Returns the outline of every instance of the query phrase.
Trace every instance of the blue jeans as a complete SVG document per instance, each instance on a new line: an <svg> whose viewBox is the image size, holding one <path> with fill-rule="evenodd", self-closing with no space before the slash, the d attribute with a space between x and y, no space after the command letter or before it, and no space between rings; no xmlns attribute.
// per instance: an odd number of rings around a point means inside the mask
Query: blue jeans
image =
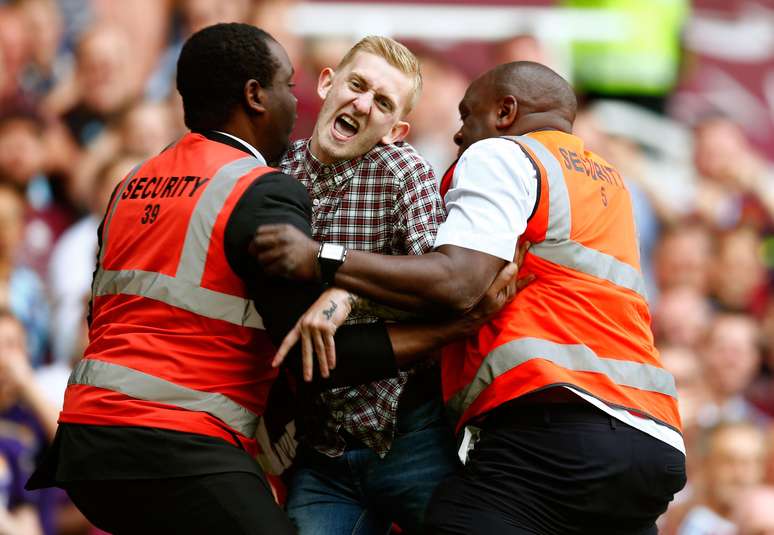
<svg viewBox="0 0 774 535"><path fill-rule="evenodd" d="M389 532L392 522L397 523L407 535L421 533L427 505L438 483L456 471L458 465L453 434L444 417L440 400L434 400L398 417L395 440L389 453L382 459L370 449L349 449L339 458L330 458L307 447L300 448L289 484L287 506L287 512L299 529L300 535L383 535Z"/></svg>

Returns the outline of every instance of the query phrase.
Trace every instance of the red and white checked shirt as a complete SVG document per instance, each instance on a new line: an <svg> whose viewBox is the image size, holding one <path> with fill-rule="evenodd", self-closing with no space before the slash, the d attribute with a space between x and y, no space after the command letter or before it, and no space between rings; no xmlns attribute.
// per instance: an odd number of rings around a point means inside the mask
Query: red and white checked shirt
<svg viewBox="0 0 774 535"><path fill-rule="evenodd" d="M312 232L315 240L341 244L349 248L387 255L424 254L432 249L438 227L446 215L438 192L436 179L430 164L406 142L385 145L379 144L361 157L330 165L323 164L310 153L308 138L293 143L278 166L282 171L299 179L306 187L312 202ZM356 387L335 388L320 395L312 422L325 422L307 430L307 438L315 449L331 457L343 455L346 445L339 431L344 430L383 457L388 453L394 436L399 397L410 373L401 371L399 376ZM373 316L351 317L348 323L363 323L377 321Z"/></svg>

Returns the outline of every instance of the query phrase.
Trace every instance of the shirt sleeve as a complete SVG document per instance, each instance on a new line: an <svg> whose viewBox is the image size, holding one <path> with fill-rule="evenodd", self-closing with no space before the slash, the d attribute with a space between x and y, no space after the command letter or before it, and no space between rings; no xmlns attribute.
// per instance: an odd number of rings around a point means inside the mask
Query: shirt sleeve
<svg viewBox="0 0 774 535"><path fill-rule="evenodd" d="M439 228L434 247L453 245L485 253L509 261L513 259L518 239L526 229L527 221L537 201L537 173L532 163L520 147L512 141L501 138L491 138L473 144L462 155L455 169L451 187L445 198L448 214L446 221Z"/></svg>
<svg viewBox="0 0 774 535"><path fill-rule="evenodd" d="M419 255L432 250L433 245L440 223L444 220L445 212L438 190L437 180L431 166L424 159L418 158L407 172L403 189L396 201L394 209L395 213L394 219L397 223L396 235L403 235L404 239L403 247L407 254Z"/></svg>
<svg viewBox="0 0 774 535"><path fill-rule="evenodd" d="M319 296L323 289L319 283L306 283L267 276L253 256L248 253L248 246L260 224L289 223L311 237L311 205L306 188L297 180L280 172L263 176L249 187L238 202L227 223L224 242L225 253L231 267L246 283L248 292L264 322L267 332L275 345L279 344L298 319ZM335 335L337 366L328 380L319 380L319 374L315 374L318 388L354 385L397 375L397 366L386 326L382 323L368 325L342 326ZM300 349L298 344L285 359L291 370L300 377Z"/></svg>

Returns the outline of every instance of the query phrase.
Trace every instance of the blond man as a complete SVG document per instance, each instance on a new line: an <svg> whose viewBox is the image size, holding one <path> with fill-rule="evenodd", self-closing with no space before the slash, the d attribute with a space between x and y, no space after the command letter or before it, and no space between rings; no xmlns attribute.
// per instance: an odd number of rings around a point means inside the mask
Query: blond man
<svg viewBox="0 0 774 535"><path fill-rule="evenodd" d="M369 36L357 43L336 67L321 70L317 91L324 102L311 138L294 142L282 160L279 167L304 183L312 200L312 230L314 239L323 243L317 260L323 280L330 282L348 247L388 255L424 254L432 249L438 225L445 219L432 167L404 141L411 127L405 119L419 97L422 83L418 60L406 47L389 38ZM422 364L397 376L352 388L337 388L305 400L299 418L301 444L289 487L288 512L303 534L386 533L394 520L408 533L420 531L426 506L437 483L456 469L453 438L443 419L437 367ZM401 338L387 326L385 341L397 352L405 352ZM362 314L355 323L376 322L377 318ZM366 362L371 352L365 344L362 357Z"/></svg>

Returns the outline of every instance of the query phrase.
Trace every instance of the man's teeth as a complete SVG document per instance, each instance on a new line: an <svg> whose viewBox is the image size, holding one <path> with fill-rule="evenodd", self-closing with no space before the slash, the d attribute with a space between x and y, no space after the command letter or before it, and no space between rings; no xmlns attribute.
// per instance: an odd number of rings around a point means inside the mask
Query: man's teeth
<svg viewBox="0 0 774 535"><path fill-rule="evenodd" d="M342 133L348 136L354 135L358 132L359 128L358 124L352 119L348 117L344 116L339 116L336 121L337 125L337 130Z"/></svg>

